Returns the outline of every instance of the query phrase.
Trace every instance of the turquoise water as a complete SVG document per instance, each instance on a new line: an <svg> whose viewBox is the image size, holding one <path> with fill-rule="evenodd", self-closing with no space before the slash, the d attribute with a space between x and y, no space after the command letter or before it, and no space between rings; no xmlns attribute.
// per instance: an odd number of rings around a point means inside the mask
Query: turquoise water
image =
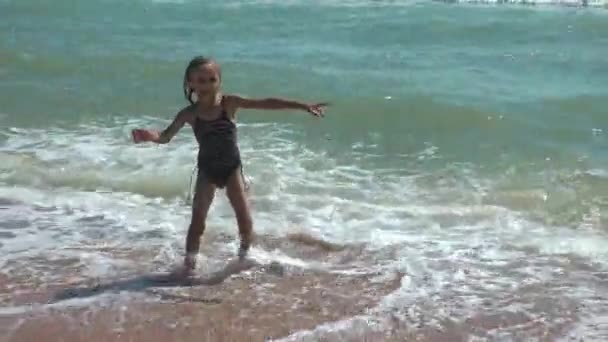
<svg viewBox="0 0 608 342"><path fill-rule="evenodd" d="M384 265L383 270L405 270L414 280L426 273L440 274L428 288L448 297L442 284L451 276L436 261L480 271L468 284L483 288L492 277L504 278L505 285L469 294L483 299L496 293L519 294L517 284L543 270L548 295L563 296L590 307L565 329L589 336L606 336L606 321L587 321L586 316L606 317L606 294L592 300L584 293L599 286L591 274L606 274L608 265L608 118L605 105L608 94L608 13L603 2L589 2L590 8L563 6L551 2L540 5L381 1L228 1L215 4L186 1L145 1L48 2L0 0L0 199L11 204L0 215L0 227L11 232L16 215L28 226L0 241L0 259L5 263L33 253L60 253L49 230L38 234L41 242L29 250L30 234L46 226L61 227L64 244L77 245L105 242L117 244L154 244L173 261L178 260L189 215L187 197L196 148L188 128L169 146L133 146L128 132L135 127L164 127L185 102L180 91L184 67L193 55L212 55L222 64L224 90L251 96L277 96L332 103L325 120L315 120L301 113L241 112L239 120L246 175L252 182L252 202L258 232L281 238L293 226L322 240L369 244L371 258L365 267ZM225 200L219 199L209 219L216 230L234 234L231 212ZM569 273L572 263L570 257L589 267L589 280L573 283L568 276L549 275L552 271ZM410 303L424 300L422 295L404 287L395 298ZM382 246L401 249L397 259L373 253ZM99 217L116 229L103 230L82 218ZM514 275L507 272L520 259L531 263ZM534 316L557 320L560 313L537 310ZM149 241L132 243L133 236L153 231ZM487 268L501 264L506 271L489 272ZM39 207L60 208L59 212L35 210ZM84 223L92 235L77 232ZM465 318L469 313L467 305L458 314ZM427 306L429 316L441 315Z"/></svg>

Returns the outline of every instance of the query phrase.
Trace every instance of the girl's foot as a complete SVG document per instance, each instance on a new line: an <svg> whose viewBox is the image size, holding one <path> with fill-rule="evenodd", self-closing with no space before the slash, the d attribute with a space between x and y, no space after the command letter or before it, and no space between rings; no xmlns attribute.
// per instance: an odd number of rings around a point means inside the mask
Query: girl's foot
<svg viewBox="0 0 608 342"><path fill-rule="evenodd" d="M239 260L244 260L246 257L248 253L249 249L249 242L244 242L242 241L238 251L238 254Z"/></svg>
<svg viewBox="0 0 608 342"><path fill-rule="evenodd" d="M197 257L197 255L192 253L187 253L184 259L184 273L185 275L189 275L193 273L196 267Z"/></svg>

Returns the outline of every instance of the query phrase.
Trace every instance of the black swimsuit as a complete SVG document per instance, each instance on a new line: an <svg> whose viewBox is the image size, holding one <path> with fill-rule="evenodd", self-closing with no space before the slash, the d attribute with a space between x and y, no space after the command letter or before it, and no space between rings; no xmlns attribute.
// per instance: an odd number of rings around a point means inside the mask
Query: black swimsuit
<svg viewBox="0 0 608 342"><path fill-rule="evenodd" d="M241 163L240 152L237 143L237 131L236 124L229 118L227 113L223 107L223 98L221 103L222 111L219 118L212 120L204 120L196 117L194 127L194 133L199 144L198 167L199 177L203 177L210 182L221 188L225 186L229 178L235 170L241 167Z"/></svg>

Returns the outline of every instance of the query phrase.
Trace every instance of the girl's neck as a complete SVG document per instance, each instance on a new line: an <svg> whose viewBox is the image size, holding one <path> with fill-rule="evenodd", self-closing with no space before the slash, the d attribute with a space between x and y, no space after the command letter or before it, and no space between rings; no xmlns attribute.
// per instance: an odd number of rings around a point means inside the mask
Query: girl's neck
<svg viewBox="0 0 608 342"><path fill-rule="evenodd" d="M197 106L202 109L209 108L216 106L218 103L218 99L222 97L219 93L215 93L210 95L198 97Z"/></svg>

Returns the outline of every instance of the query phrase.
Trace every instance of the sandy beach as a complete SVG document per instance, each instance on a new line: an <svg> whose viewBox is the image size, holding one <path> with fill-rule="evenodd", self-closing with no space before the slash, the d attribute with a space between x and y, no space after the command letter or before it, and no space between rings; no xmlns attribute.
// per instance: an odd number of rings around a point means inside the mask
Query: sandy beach
<svg viewBox="0 0 608 342"><path fill-rule="evenodd" d="M13 314L1 312L0 327L4 341L166 341L259 341L282 338L299 331L313 329L321 324L334 322L361 315L377 305L380 299L400 286L400 276L387 283L373 283L365 276L353 276L316 272L300 272L294 269L284 270L279 267L265 267L248 262L233 261L225 268L207 276L181 281L173 281L165 274L153 274L87 286L61 285L39 288L29 288L15 283L15 279L2 279L2 297L4 302L10 301L15 308Z"/></svg>

